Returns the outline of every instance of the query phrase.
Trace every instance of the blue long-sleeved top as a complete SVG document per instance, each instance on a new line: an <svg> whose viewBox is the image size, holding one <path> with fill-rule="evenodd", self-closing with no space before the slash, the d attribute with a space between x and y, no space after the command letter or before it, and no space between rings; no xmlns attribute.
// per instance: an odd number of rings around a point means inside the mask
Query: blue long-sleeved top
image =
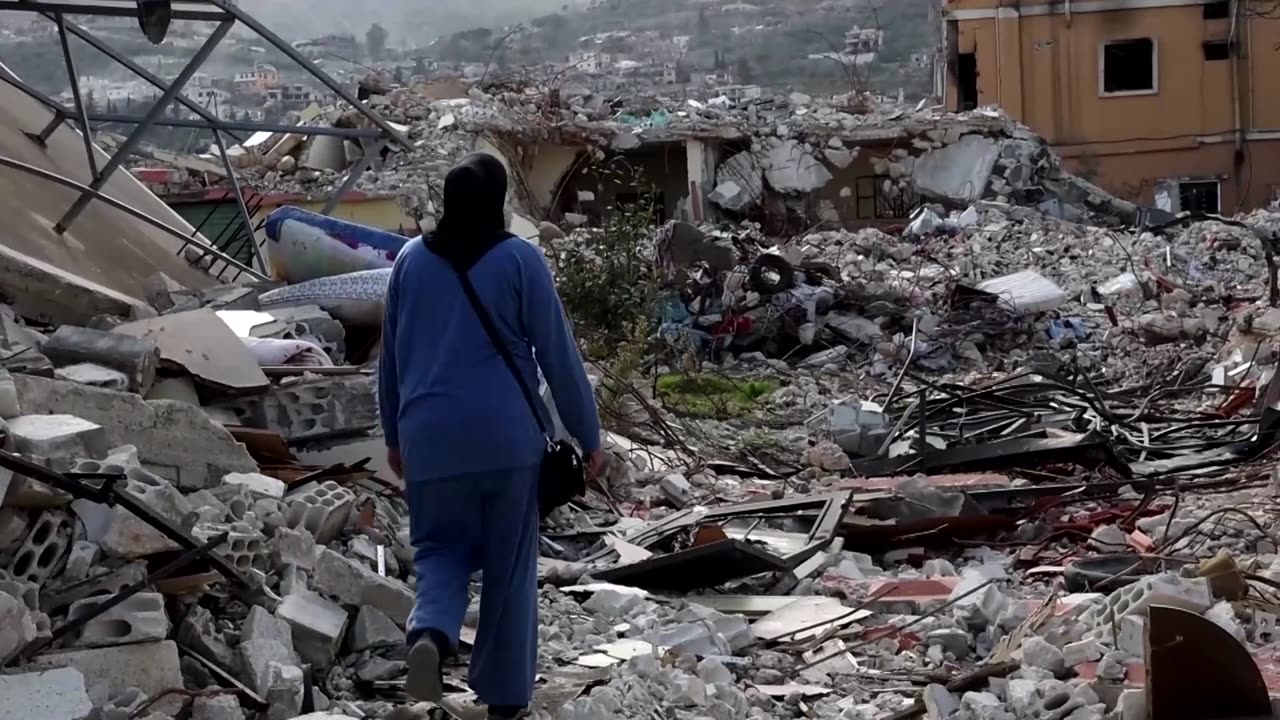
<svg viewBox="0 0 1280 720"><path fill-rule="evenodd" d="M407 481L420 480L490 470L528 466L538 463L546 446L516 382L475 314L452 267L418 240L410 241L397 257L387 293L378 386L381 417L387 446L400 449ZM514 236L498 244L470 269L468 276L537 400L538 366L543 371L565 428L587 453L600 448L599 422L593 393L549 270L534 246ZM536 402L549 429L552 422L541 401Z"/></svg>

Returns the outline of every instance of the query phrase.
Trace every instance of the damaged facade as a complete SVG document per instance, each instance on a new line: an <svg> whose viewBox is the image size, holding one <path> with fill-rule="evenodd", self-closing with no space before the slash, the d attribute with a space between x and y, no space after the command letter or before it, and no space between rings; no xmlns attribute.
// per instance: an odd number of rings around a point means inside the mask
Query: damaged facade
<svg viewBox="0 0 1280 720"><path fill-rule="evenodd" d="M946 0L943 12L946 107L956 111L994 105L1043 136L1070 168L1122 198L1162 210L1225 213L1266 206L1275 200L1277 143L1275 129L1280 126L1280 108L1259 78L1268 76L1277 59L1270 50L1280 36L1280 21L1247 0L1197 0L1193 2L1024 2L1015 7L989 0Z"/></svg>

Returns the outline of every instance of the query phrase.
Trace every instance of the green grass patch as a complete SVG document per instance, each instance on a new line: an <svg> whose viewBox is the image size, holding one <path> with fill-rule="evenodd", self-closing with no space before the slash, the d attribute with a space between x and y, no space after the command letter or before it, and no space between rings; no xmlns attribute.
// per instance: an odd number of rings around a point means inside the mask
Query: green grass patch
<svg viewBox="0 0 1280 720"><path fill-rule="evenodd" d="M678 413L690 416L719 419L726 419L748 415L756 409L758 400L780 388L780 382L771 378L729 378L721 376L700 374L670 373L657 378L656 385L657 395L666 407Z"/></svg>

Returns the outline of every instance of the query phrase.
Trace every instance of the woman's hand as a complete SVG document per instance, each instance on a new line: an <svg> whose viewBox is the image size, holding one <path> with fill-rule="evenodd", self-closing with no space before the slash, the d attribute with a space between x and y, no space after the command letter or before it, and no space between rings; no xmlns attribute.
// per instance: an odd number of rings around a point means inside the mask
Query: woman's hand
<svg viewBox="0 0 1280 720"><path fill-rule="evenodd" d="M395 474L397 478L403 479L403 473L402 458L399 448L387 448L387 463Z"/></svg>

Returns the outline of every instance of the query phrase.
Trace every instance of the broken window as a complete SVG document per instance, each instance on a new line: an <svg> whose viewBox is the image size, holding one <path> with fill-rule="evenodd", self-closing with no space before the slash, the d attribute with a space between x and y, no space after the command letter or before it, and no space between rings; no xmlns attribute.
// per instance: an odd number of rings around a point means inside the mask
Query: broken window
<svg viewBox="0 0 1280 720"><path fill-rule="evenodd" d="M1230 46L1228 41L1223 40L1221 41L1206 41L1203 45L1203 53L1205 61L1215 61L1228 60L1230 56Z"/></svg>
<svg viewBox="0 0 1280 720"><path fill-rule="evenodd" d="M857 220L896 219L908 217L917 203L917 198L913 192L899 188L894 183L895 193L891 196L885 191L886 184L891 182L888 175L861 177L855 180L854 195L854 214Z"/></svg>
<svg viewBox="0 0 1280 720"><path fill-rule="evenodd" d="M1230 17L1230 4L1229 0L1219 0L1221 1L1211 2L1203 5L1203 19L1225 19Z"/></svg>
<svg viewBox="0 0 1280 720"><path fill-rule="evenodd" d="M959 53L957 64L957 111L965 111L974 109L978 106L977 71L976 53Z"/></svg>
<svg viewBox="0 0 1280 720"><path fill-rule="evenodd" d="M1102 48L1102 94L1139 93L1156 91L1156 52L1154 39L1149 38L1141 38L1114 41L1104 44Z"/></svg>
<svg viewBox="0 0 1280 720"><path fill-rule="evenodd" d="M1184 212L1214 214L1220 214L1219 180L1211 180L1181 181L1178 185L1180 210Z"/></svg>

